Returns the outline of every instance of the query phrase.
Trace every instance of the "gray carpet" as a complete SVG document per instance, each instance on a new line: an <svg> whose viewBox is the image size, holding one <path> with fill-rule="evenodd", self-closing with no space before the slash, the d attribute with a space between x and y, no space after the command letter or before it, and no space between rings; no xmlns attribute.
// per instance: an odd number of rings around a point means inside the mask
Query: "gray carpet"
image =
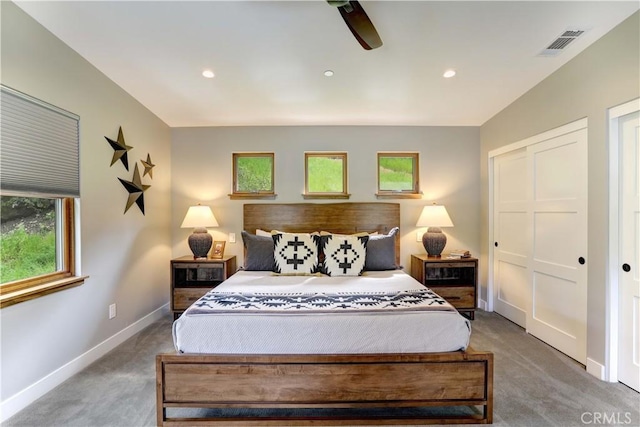
<svg viewBox="0 0 640 427"><path fill-rule="evenodd" d="M556 426L619 425L640 426L640 394L623 385L603 382L586 373L583 366L524 332L521 328L495 314L478 311L473 322L472 345L475 349L493 351L495 359L494 386L494 426ZM172 316L168 316L147 328L4 423L5 427L30 426L155 426L155 354L173 351L171 336Z"/></svg>

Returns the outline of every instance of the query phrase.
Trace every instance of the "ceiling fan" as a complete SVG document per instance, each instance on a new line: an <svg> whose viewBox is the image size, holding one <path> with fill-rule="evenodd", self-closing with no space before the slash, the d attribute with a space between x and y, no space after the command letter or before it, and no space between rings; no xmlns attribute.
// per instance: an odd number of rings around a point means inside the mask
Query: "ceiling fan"
<svg viewBox="0 0 640 427"><path fill-rule="evenodd" d="M354 36L364 49L369 50L380 47L383 43L374 26L363 8L358 1L326 0L332 6L337 7L343 19Z"/></svg>

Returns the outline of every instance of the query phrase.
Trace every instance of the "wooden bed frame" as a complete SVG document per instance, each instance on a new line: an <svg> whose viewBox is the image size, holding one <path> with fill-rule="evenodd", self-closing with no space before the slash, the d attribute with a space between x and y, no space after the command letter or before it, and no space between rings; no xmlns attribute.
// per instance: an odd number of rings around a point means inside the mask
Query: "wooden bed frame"
<svg viewBox="0 0 640 427"><path fill-rule="evenodd" d="M157 420L158 426L242 425L369 425L392 424L491 424L493 411L493 353L470 349L446 353L336 355L226 355L204 354L159 354L156 359ZM257 229L296 232L328 231L345 234L364 231L385 233L400 223L399 203L344 203L310 204L244 204L244 229L253 233ZM318 415L288 415L284 412L271 412L267 415L209 416L202 418L166 416L169 408L273 408L290 410L295 408L352 410L335 414L319 411ZM436 413L399 413L390 409L388 414L368 414L367 408L404 408L408 407L439 407ZM477 407L471 413L460 415L459 411L447 411L455 406ZM396 255L399 261L399 235L396 241Z"/></svg>

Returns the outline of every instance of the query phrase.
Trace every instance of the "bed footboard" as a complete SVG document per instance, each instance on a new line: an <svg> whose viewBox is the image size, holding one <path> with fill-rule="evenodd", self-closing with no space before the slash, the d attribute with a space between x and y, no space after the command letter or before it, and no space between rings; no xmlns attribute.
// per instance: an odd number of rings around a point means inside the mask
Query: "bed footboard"
<svg viewBox="0 0 640 427"><path fill-rule="evenodd" d="M411 354L341 355L222 355L160 354L156 358L157 420L158 426L181 425L284 425L395 424L492 423L493 401L493 353L469 350L463 352ZM314 409L339 408L397 408L401 407L441 407L435 415L379 415L368 415L366 410L359 410L356 415L327 415L325 411L318 415L290 416L269 415L265 416L213 417L167 416L167 409L186 408L306 408ZM446 416L446 408L468 406L477 409L468 415L453 414Z"/></svg>

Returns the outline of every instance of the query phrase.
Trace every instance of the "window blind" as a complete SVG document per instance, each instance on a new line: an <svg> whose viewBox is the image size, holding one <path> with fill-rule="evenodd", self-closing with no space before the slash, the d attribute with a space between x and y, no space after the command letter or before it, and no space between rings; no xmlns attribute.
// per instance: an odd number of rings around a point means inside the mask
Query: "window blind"
<svg viewBox="0 0 640 427"><path fill-rule="evenodd" d="M32 194L53 197L80 197L79 178L79 116L0 84L0 189L3 194Z"/></svg>

